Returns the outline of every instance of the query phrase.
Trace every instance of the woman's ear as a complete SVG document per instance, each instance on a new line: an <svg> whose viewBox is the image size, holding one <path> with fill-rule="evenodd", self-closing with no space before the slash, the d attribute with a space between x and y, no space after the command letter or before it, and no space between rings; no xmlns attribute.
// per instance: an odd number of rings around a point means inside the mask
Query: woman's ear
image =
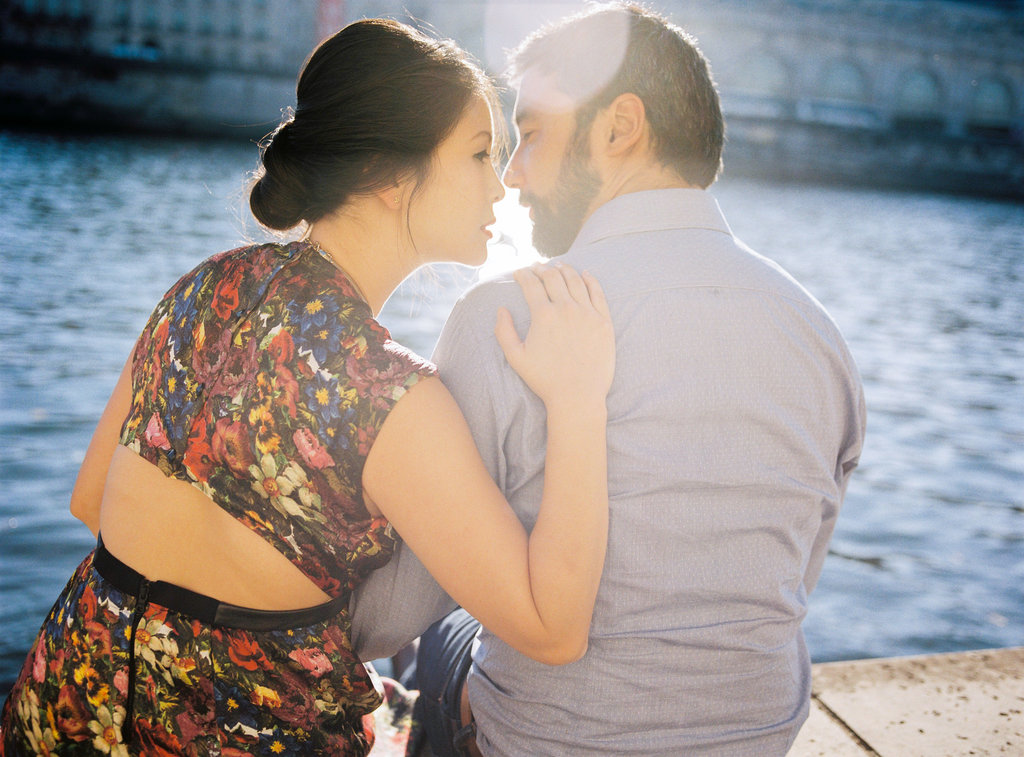
<svg viewBox="0 0 1024 757"><path fill-rule="evenodd" d="M403 183L397 183L377 191L373 194L384 206L386 210L396 211L402 208L408 187Z"/></svg>
<svg viewBox="0 0 1024 757"><path fill-rule="evenodd" d="M606 110L607 118L605 151L610 156L622 155L632 150L645 138L647 131L646 111L643 102L636 94L627 92L615 98Z"/></svg>

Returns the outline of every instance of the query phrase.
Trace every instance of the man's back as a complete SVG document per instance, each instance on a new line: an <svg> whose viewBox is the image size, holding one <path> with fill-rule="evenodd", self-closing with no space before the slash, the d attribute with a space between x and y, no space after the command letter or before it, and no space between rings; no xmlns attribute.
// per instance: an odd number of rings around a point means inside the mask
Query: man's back
<svg viewBox="0 0 1024 757"><path fill-rule="evenodd" d="M778 267L746 249L732 237L710 194L684 189L626 194L596 210L563 260L602 281L617 329L616 379L608 399L610 526L608 552L586 657L567 667L550 667L526 659L483 630L468 683L483 754L522 755L725 753L783 754L806 716L810 679L809 661L799 626L821 567L848 476L860 454L865 413L859 378L842 338L821 307ZM476 287L458 304L434 354L443 379L461 405L489 470L523 521L532 525L540 501L544 460L544 408L503 361L492 331L497 307L509 306L521 326L527 312L516 284L498 280Z"/></svg>

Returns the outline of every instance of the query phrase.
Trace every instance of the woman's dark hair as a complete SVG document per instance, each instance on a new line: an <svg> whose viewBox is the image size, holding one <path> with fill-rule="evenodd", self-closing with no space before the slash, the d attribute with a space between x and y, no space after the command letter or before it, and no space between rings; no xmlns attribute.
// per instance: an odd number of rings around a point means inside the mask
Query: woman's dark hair
<svg viewBox="0 0 1024 757"><path fill-rule="evenodd" d="M498 112L495 86L466 53L450 41L433 39L406 25L385 18L354 22L320 44L312 53L299 76L295 112L261 142L261 164L250 192L250 207L258 222L277 231L291 228L303 221L314 222L346 203L350 197L378 191L413 176L419 183L428 175L433 151L451 133L474 97L483 97Z"/></svg>
<svg viewBox="0 0 1024 757"><path fill-rule="evenodd" d="M718 95L707 61L691 36L662 17L638 5L624 2L613 2L591 8L533 33L512 53L508 76L514 82L532 68L554 76L562 92L579 100L576 114L578 130L588 128L597 112L625 92L636 94L643 102L652 135L652 146L660 161L690 183L705 188L714 182L720 170L725 128ZM606 73L605 81L597 79L602 85L594 92L595 78Z"/></svg>

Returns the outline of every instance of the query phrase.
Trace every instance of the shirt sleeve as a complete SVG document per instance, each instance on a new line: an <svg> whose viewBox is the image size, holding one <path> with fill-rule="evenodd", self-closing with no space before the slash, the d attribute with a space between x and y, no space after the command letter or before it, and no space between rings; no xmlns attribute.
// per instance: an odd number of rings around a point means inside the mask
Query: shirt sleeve
<svg viewBox="0 0 1024 757"><path fill-rule="evenodd" d="M858 465L864 442L866 423L866 406L861 378L851 357L847 357L848 372L847 405L848 409L847 432L837 463L835 474L838 496L832 507L827 502L823 509L821 526L814 542L804 577L804 585L808 594L814 590L820 577L830 541L834 531L841 506L844 500L851 474Z"/></svg>
<svg viewBox="0 0 1024 757"><path fill-rule="evenodd" d="M462 409L486 467L501 489L506 470L502 444L510 413L500 398L507 397L506 385L510 379L518 380L508 365L493 333L498 304L493 298L492 285L485 284L471 291L457 303L443 329L432 359L437 366L441 378ZM352 640L361 660L389 657L418 636L436 620L457 607L409 548L400 543L389 563L371 574L355 593L351 602ZM523 335L522 317L516 321Z"/></svg>

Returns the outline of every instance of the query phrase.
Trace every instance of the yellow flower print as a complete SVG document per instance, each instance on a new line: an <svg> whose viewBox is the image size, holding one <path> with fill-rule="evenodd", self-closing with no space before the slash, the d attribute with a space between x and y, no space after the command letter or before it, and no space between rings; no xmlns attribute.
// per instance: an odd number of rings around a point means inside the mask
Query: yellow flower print
<svg viewBox="0 0 1024 757"><path fill-rule="evenodd" d="M280 697L276 691L267 687L261 686L256 686L253 690L250 699L252 703L258 706L268 706L274 708L279 707L281 703Z"/></svg>
<svg viewBox="0 0 1024 757"><path fill-rule="evenodd" d="M352 337L348 337L342 341L342 348L346 351L351 351L357 359L361 359L366 353L368 346L366 337L362 335Z"/></svg>
<svg viewBox="0 0 1024 757"><path fill-rule="evenodd" d="M74 669L74 680L80 686L84 685L87 698L92 706L97 707L109 700L109 685L102 682L98 672L86 661Z"/></svg>
<svg viewBox="0 0 1024 757"><path fill-rule="evenodd" d="M276 432L276 425L271 408L271 400L269 399L264 402L253 407L250 411L248 417L249 426L256 430L256 447L265 455L272 455L280 449L281 441L280 437Z"/></svg>
<svg viewBox="0 0 1024 757"><path fill-rule="evenodd" d="M193 347L194 351L200 351L204 348L206 340L206 336L205 321L201 321L194 333L194 345Z"/></svg>
<svg viewBox="0 0 1024 757"><path fill-rule="evenodd" d="M196 670L197 666L195 660L191 658L174 658L171 663L171 675L175 678L184 682L190 685L193 683L188 673Z"/></svg>
<svg viewBox="0 0 1024 757"><path fill-rule="evenodd" d="M109 754L113 757L128 757L128 749L123 745L122 726L126 712L124 707L117 705L112 713L106 706L99 706L96 711L96 719L90 722L88 727L94 735L92 744L95 750L104 754Z"/></svg>

